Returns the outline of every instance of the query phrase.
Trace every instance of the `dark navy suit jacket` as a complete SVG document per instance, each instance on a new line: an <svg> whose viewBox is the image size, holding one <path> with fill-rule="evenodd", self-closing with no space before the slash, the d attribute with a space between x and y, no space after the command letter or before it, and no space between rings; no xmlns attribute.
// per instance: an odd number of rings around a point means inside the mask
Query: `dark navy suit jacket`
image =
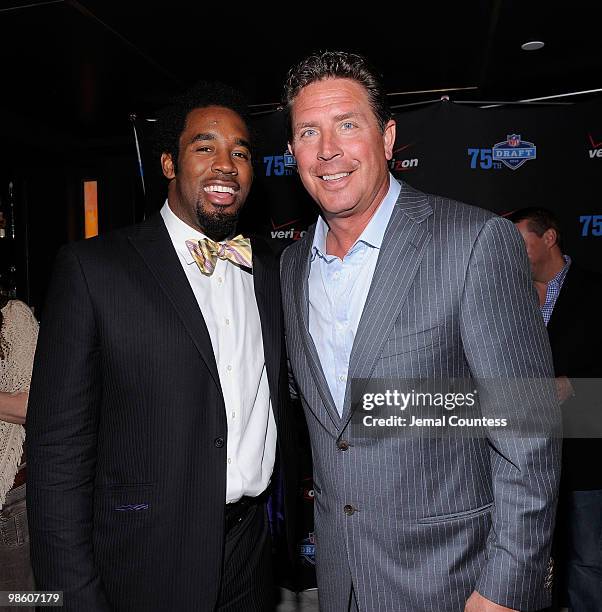
<svg viewBox="0 0 602 612"><path fill-rule="evenodd" d="M218 593L223 555L227 428L224 401L208 330L162 220L158 213L141 224L94 239L68 245L60 251L44 311L31 388L28 419L28 502L33 567L39 589L64 590L64 610L92 612L114 610L135 611L213 610ZM296 452L286 404L287 388L278 265L265 244L253 240L253 278L261 322L268 380L278 432L278 454L287 492L294 490ZM286 499L288 526L292 527L292 505Z"/></svg>

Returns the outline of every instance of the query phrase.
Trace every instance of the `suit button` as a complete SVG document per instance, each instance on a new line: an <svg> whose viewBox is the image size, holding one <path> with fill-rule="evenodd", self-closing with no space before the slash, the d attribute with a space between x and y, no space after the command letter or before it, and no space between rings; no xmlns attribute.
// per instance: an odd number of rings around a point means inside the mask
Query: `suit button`
<svg viewBox="0 0 602 612"><path fill-rule="evenodd" d="M344 513L348 516L350 516L354 514L356 510L353 506L348 504L344 506Z"/></svg>
<svg viewBox="0 0 602 612"><path fill-rule="evenodd" d="M350 445L346 440L340 440L337 444L338 449L342 451L346 451L349 449Z"/></svg>
<svg viewBox="0 0 602 612"><path fill-rule="evenodd" d="M215 447L220 448L222 448L224 445L224 439L221 437L217 437L216 439L215 437L214 443Z"/></svg>

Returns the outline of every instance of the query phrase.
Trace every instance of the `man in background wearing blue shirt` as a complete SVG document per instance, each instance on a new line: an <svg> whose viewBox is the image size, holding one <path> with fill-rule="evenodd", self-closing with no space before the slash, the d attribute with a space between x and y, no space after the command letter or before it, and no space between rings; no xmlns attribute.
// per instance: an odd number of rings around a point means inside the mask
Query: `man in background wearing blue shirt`
<svg viewBox="0 0 602 612"><path fill-rule="evenodd" d="M546 325L552 349L557 389L566 423L565 431L570 431L576 414L596 409L596 403L589 404L591 380L602 378L602 335L599 312L602 301L602 275L582 269L563 252L560 226L552 212L544 208L528 207L516 211L506 216L516 224L525 242L535 285L538 291L541 311ZM600 466L602 447L600 439L566 439L564 445L559 510L555 540L561 574L566 581L567 602L572 612L587 612L598 609L602 601L602 473ZM593 431L581 431L579 435L598 435Z"/></svg>

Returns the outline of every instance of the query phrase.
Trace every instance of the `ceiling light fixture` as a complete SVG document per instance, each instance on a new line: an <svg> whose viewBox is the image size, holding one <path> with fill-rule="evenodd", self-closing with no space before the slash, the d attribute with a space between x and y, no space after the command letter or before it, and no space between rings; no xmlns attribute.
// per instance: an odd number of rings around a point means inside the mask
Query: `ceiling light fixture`
<svg viewBox="0 0 602 612"><path fill-rule="evenodd" d="M521 45L521 49L525 51L533 51L538 50L544 47L545 43L542 41L528 41L530 42L526 42Z"/></svg>

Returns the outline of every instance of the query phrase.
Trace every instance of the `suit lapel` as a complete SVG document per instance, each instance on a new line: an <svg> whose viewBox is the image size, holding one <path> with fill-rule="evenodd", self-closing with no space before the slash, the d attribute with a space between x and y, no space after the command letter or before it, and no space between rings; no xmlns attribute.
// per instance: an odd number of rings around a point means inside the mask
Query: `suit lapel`
<svg viewBox="0 0 602 612"><path fill-rule="evenodd" d="M264 354L272 404L276 421L278 422L279 390L279 381L282 353L282 328L281 305L279 286L279 273L277 265L277 260L267 249L260 240L252 239L253 275L253 281L255 293L261 324Z"/></svg>
<svg viewBox="0 0 602 612"><path fill-rule="evenodd" d="M308 363L317 388L327 412L334 426L338 428L341 421L323 371L315 345L309 331L309 297L308 282L311 254L304 249L299 249L296 258L296 276L294 284L294 290L299 293L294 301L297 309L297 315L300 327L300 332ZM315 228L315 224L308 232L305 238L306 244L312 245ZM320 415L315 416L320 419Z"/></svg>
<svg viewBox="0 0 602 612"><path fill-rule="evenodd" d="M196 347L206 364L217 387L221 390L219 377L210 337L207 327L193 292L173 246L171 239L160 214L156 213L140 225L136 233L130 236L130 242L145 262L161 289L169 299Z"/></svg>
<svg viewBox="0 0 602 612"><path fill-rule="evenodd" d="M351 381L355 379L368 379L371 375L387 338L400 312L431 237L424 221L433 211L426 195L403 185L384 235L375 271L358 327L350 356L348 377L341 428L345 427L351 416ZM353 389L359 393L362 389Z"/></svg>

